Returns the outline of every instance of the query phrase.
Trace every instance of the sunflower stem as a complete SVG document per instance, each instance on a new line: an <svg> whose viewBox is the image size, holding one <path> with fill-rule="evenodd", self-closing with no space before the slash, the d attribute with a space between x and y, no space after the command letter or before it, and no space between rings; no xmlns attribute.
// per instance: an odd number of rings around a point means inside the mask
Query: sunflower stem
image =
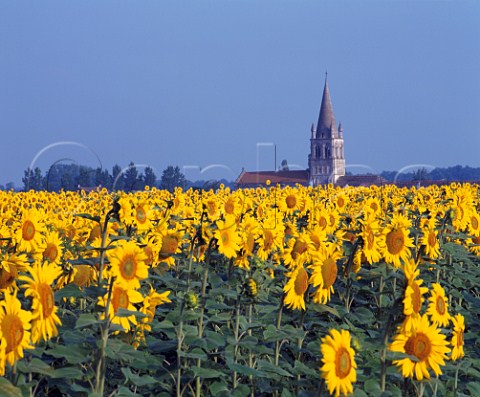
<svg viewBox="0 0 480 397"><path fill-rule="evenodd" d="M457 363L455 363L455 367L456 367L454 380L453 391L453 397L456 397L457 394L458 382L459 367Z"/></svg>
<svg viewBox="0 0 480 397"><path fill-rule="evenodd" d="M234 345L233 360L236 365L237 360L238 346L239 339L240 311L240 296L237 298L236 305L235 326L234 331L235 347ZM233 375L233 388L235 389L237 386L237 371L234 370Z"/></svg>
<svg viewBox="0 0 480 397"><path fill-rule="evenodd" d="M297 341L298 353L297 357L297 361L302 362L302 358L303 356L301 351L303 343L305 337L299 337ZM301 310L301 314L299 323L298 328L302 330L303 330L304 319L306 312L306 310ZM299 373L297 376L297 386L296 395L299 395L300 389L300 384L301 376Z"/></svg>
<svg viewBox="0 0 480 397"><path fill-rule="evenodd" d="M419 392L418 397L423 397L425 389L425 384L422 380L419 384Z"/></svg>
<svg viewBox="0 0 480 397"><path fill-rule="evenodd" d="M248 323L251 327L252 320L253 310L253 305L251 302L248 306ZM254 392L255 394L254 387L254 379L252 375L249 375L249 379L251 387L251 397L254 397ZM253 368L253 355L251 351L252 350L249 351L248 364L249 368ZM250 337L252 334L252 330L250 326L247 332L247 333Z"/></svg>
<svg viewBox="0 0 480 397"><path fill-rule="evenodd" d="M279 310L277 316L276 328L279 330L281 325L282 314L283 310L285 294L282 294L282 296L280 300ZM277 368L279 361L280 348L281 344L280 341L276 341L275 349L274 364Z"/></svg>
<svg viewBox="0 0 480 397"><path fill-rule="evenodd" d="M107 234L108 223L110 219L114 215L118 217L118 212L120 207L118 202L114 202L111 210L106 214L103 226L102 233L101 249L100 258L100 263L98 283L99 287L101 285L103 278L103 273L105 260L105 256L106 250L105 251Z"/></svg>
<svg viewBox="0 0 480 397"><path fill-rule="evenodd" d="M113 288L114 279L112 276L109 286L107 297L107 301L105 305L105 319L101 326L100 330L101 334L102 342L100 350L100 355L98 361L96 373L96 383L95 390L98 394L103 395L104 391L105 378L106 368L106 349L108 341L109 333L109 324L110 326L109 311L110 307Z"/></svg>
<svg viewBox="0 0 480 397"><path fill-rule="evenodd" d="M354 243L352 251L349 256L344 272L344 276L347 277L346 289L345 300L345 308L347 312L350 312L350 309L352 301L350 298L351 289L352 285L352 278L350 277L350 273L353 267L355 255L360 245L360 241L358 238Z"/></svg>
<svg viewBox="0 0 480 397"><path fill-rule="evenodd" d="M205 308L203 303L200 310L200 315L198 323L198 335L200 339L203 337L203 331L204 327L203 326L204 312ZM203 276L202 284L201 297L202 301L205 299L207 282L208 278L208 266L206 266ZM201 397L201 381L200 377L196 377L196 397ZM199 357L197 360L197 367L201 368L201 360Z"/></svg>
<svg viewBox="0 0 480 397"><path fill-rule="evenodd" d="M176 389L176 397L181 397L182 395L181 384L182 368L181 349L184 337L183 332L183 320L182 318L183 314L184 302L182 301L180 309L180 319L179 326L177 334L177 366Z"/></svg>

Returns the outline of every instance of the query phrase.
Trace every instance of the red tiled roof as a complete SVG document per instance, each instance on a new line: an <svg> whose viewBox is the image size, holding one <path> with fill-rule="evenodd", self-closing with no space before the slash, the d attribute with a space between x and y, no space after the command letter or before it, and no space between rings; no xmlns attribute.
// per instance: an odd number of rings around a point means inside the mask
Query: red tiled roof
<svg viewBox="0 0 480 397"><path fill-rule="evenodd" d="M271 184L292 185L298 184L307 185L309 180L308 171L306 170L290 170L276 171L242 172L235 182L236 186L252 186L265 185L267 180L270 180Z"/></svg>

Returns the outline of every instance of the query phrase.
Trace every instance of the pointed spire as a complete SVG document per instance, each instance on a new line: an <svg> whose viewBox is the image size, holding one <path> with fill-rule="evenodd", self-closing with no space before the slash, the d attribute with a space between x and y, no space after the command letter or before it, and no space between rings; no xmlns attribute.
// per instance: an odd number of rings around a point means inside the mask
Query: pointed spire
<svg viewBox="0 0 480 397"><path fill-rule="evenodd" d="M336 123L333 111L333 108L330 97L327 79L328 73L326 72L324 89L323 93L322 100L318 122L316 132L317 139L323 135L327 136L336 136Z"/></svg>

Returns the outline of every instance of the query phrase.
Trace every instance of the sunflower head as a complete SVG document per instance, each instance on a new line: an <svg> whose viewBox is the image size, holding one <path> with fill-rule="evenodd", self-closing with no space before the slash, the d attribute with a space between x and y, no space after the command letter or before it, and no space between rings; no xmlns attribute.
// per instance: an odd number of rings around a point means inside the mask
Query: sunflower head
<svg viewBox="0 0 480 397"><path fill-rule="evenodd" d="M330 393L336 396L353 393L353 385L356 381L356 370L357 366L354 358L355 352L351 346L351 336L349 332L345 330L339 330L332 329L327 336L322 339L321 350L323 357L322 359L323 365L320 369L322 373L322 377L326 380L327 386Z"/></svg>

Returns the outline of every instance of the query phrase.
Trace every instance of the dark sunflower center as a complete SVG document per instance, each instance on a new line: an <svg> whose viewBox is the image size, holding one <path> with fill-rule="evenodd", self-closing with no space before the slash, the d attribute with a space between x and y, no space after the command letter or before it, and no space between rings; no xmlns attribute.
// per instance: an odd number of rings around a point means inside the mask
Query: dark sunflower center
<svg viewBox="0 0 480 397"><path fill-rule="evenodd" d="M404 247L404 235L401 229L394 229L388 233L386 237L386 243L388 250L392 255L396 255L400 253Z"/></svg>
<svg viewBox="0 0 480 397"><path fill-rule="evenodd" d="M300 255L307 251L308 246L307 246L306 242L300 239L297 239L292 249L292 257L295 259Z"/></svg>
<svg viewBox="0 0 480 397"><path fill-rule="evenodd" d="M148 266L152 265L154 257L153 256L153 251L151 247L147 246L144 249L144 251L147 257L147 259L145 262L147 265Z"/></svg>
<svg viewBox="0 0 480 397"><path fill-rule="evenodd" d="M411 286L413 290L413 293L411 298L412 300L413 311L416 313L419 313L421 308L421 292L419 287L417 283L414 281Z"/></svg>
<svg viewBox="0 0 480 397"><path fill-rule="evenodd" d="M308 287L308 275L304 268L303 267L299 269L299 270L295 280L295 293L300 296L302 296L306 291Z"/></svg>
<svg viewBox="0 0 480 397"><path fill-rule="evenodd" d="M323 216L321 216L318 223L321 228L324 229L327 225L327 219Z"/></svg>
<svg viewBox="0 0 480 397"><path fill-rule="evenodd" d="M464 335L463 331L460 330L457 334L457 346L459 347L463 346L464 342L463 335Z"/></svg>
<svg viewBox="0 0 480 397"><path fill-rule="evenodd" d="M43 317L44 319L50 317L54 309L54 297L53 292L51 288L48 284L42 283L38 285L38 291L40 296L39 296L42 307Z"/></svg>
<svg viewBox="0 0 480 397"><path fill-rule="evenodd" d="M234 203L230 200L228 200L225 204L225 212L228 214L233 214L234 212Z"/></svg>
<svg viewBox="0 0 480 397"><path fill-rule="evenodd" d="M438 296L436 300L436 305L437 311L440 315L444 315L446 311L445 302L443 298L444 297Z"/></svg>
<svg viewBox="0 0 480 397"><path fill-rule="evenodd" d="M337 377L342 379L348 376L350 372L352 367L350 355L345 347L341 347L336 351L335 364L335 370Z"/></svg>
<svg viewBox="0 0 480 397"><path fill-rule="evenodd" d="M130 255L125 257L122 263L120 263L120 272L123 278L128 279L132 279L135 277L136 271L136 263L135 259L131 256Z"/></svg>
<svg viewBox="0 0 480 397"><path fill-rule="evenodd" d="M116 287L113 293L112 299L112 303L114 310L114 312L117 312L119 308L128 309L129 303L129 298L127 293L124 289L120 287Z"/></svg>
<svg viewBox="0 0 480 397"><path fill-rule="evenodd" d="M5 268L0 268L0 290L4 289L10 286L14 281L18 275L18 272L16 266L10 263L9 270L8 272Z"/></svg>
<svg viewBox="0 0 480 397"><path fill-rule="evenodd" d="M90 266L88 265L78 265L75 267L77 271L76 271L73 282L80 287L82 287L87 286L90 280L91 270Z"/></svg>
<svg viewBox="0 0 480 397"><path fill-rule="evenodd" d="M142 208L141 206L136 208L136 218L139 223L145 223L145 222L147 218L146 213L143 207Z"/></svg>
<svg viewBox="0 0 480 397"><path fill-rule="evenodd" d="M338 269L336 262L331 258L327 258L324 262L322 266L322 275L324 283L324 287L322 288L326 289L330 288L334 283L337 277Z"/></svg>
<svg viewBox="0 0 480 397"><path fill-rule="evenodd" d="M293 195L288 195L286 198L286 203L288 208L291 209L295 207L297 202L297 200L295 196Z"/></svg>
<svg viewBox="0 0 480 397"><path fill-rule="evenodd" d="M428 237L428 243L430 247L435 247L436 243L436 235L434 231L430 231Z"/></svg>
<svg viewBox="0 0 480 397"><path fill-rule="evenodd" d="M471 219L471 224L472 228L476 230L477 228L478 230L479 224L477 218L474 216L472 216Z"/></svg>
<svg viewBox="0 0 480 397"><path fill-rule="evenodd" d="M373 249L374 245L375 237L373 231L370 229L369 228L367 239L367 246L369 250Z"/></svg>
<svg viewBox="0 0 480 397"><path fill-rule="evenodd" d="M58 255L58 249L56 245L52 243L48 243L46 248L44 252L43 253L43 258L49 260L50 262L54 262L56 259Z"/></svg>
<svg viewBox="0 0 480 397"><path fill-rule="evenodd" d="M168 235L163 237L162 242L162 247L160 253L160 257L165 258L166 258L175 253L177 249L178 245L178 243L177 239L173 236L168 236Z"/></svg>
<svg viewBox="0 0 480 397"><path fill-rule="evenodd" d="M30 220L26 220L23 224L22 229L22 238L27 241L29 241L33 239L35 235L35 230L36 232L35 226Z"/></svg>
<svg viewBox="0 0 480 397"><path fill-rule="evenodd" d="M417 357L421 361L423 361L429 357L432 347L430 340L424 333L419 332L415 335L412 335L407 341L405 345L405 350L406 354L411 355Z"/></svg>
<svg viewBox="0 0 480 397"><path fill-rule="evenodd" d="M7 314L3 319L1 328L3 335L6 340L7 344L5 353L9 353L13 351L22 342L23 338L24 331L22 321L17 315L13 314Z"/></svg>
<svg viewBox="0 0 480 397"><path fill-rule="evenodd" d="M225 245L229 245L228 244L230 240L229 235L227 231L223 231L221 234L222 243Z"/></svg>
<svg viewBox="0 0 480 397"><path fill-rule="evenodd" d="M267 229L264 233L264 249L266 250L270 250L271 246L272 247L274 240L272 232L268 230Z"/></svg>

